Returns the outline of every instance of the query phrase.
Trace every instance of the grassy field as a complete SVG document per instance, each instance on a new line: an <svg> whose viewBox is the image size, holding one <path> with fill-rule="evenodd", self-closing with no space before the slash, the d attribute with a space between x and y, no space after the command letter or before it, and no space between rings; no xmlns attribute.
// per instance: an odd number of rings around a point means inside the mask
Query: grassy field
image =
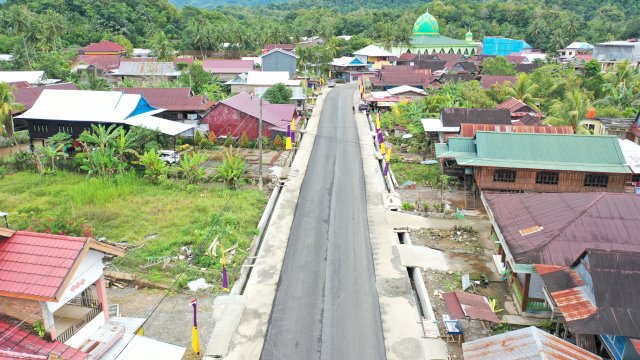
<svg viewBox="0 0 640 360"><path fill-rule="evenodd" d="M44 176L29 172L19 172L0 178L0 211L8 212L11 227L15 229L26 229L39 222L55 219L91 226L93 236L115 242L126 242L130 245L127 254L114 262L120 271L132 271L153 282L170 283L176 275L188 269L186 275L179 280L184 283L192 278L203 276L209 280L218 283L220 264L211 257L201 257L195 267L187 267L186 262L177 262L163 270L161 265L148 269L142 269L148 258L167 256L177 256L182 246L207 248L215 236L219 236L227 250L237 244L237 250L228 267L231 279L238 272L249 248L266 201L266 195L257 190L246 188L234 192L224 189L221 184L187 185L177 182L157 186L131 173L115 179L89 178L83 175L61 172ZM200 274L199 268L209 269ZM228 206L223 209L228 200Z"/></svg>
<svg viewBox="0 0 640 360"><path fill-rule="evenodd" d="M439 164L429 165L424 165L417 163L399 163L392 163L391 168L399 185L400 185L409 180L414 182L418 185L433 185L437 180L438 176L442 175Z"/></svg>

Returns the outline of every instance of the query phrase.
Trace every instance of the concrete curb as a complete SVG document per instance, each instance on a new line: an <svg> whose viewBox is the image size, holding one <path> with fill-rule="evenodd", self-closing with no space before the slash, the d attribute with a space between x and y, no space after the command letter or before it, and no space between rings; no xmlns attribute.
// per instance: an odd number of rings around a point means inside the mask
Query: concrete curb
<svg viewBox="0 0 640 360"><path fill-rule="evenodd" d="M226 332L231 333L227 354L216 354L209 351L216 349L215 342L222 341L211 337L210 344L205 353L205 358L252 359L259 359L261 354L283 263L298 197L313 147L324 100L331 89L324 88L322 94L317 98L316 105L309 120L302 139L292 164L288 179L283 187L266 230L259 254L254 263L252 273L247 282L243 297L244 305L243 312L234 316L240 316L236 327L232 321L228 321L229 327Z"/></svg>

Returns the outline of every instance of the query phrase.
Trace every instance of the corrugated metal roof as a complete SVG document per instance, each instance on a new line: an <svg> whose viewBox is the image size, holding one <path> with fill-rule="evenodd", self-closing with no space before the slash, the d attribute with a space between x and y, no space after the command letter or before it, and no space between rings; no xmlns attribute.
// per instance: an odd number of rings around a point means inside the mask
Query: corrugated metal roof
<svg viewBox="0 0 640 360"><path fill-rule="evenodd" d="M541 274L544 283L560 310L572 332L582 334L604 334L640 338L640 303L638 299L640 292L640 252L636 252L596 249L588 249L576 260L571 268L563 267L557 270ZM586 284L580 274L586 276L585 272L589 273L588 280L591 284Z"/></svg>
<svg viewBox="0 0 640 360"><path fill-rule="evenodd" d="M523 107L527 106L525 103L520 100L513 97L510 98L497 105L496 104L496 108L501 109L508 109L511 113L515 112Z"/></svg>
<svg viewBox="0 0 640 360"><path fill-rule="evenodd" d="M508 83L515 84L517 79L515 76L509 76L489 75L482 75L480 78L481 87L485 89L490 89L493 85L497 85L501 86L508 82Z"/></svg>
<svg viewBox="0 0 640 360"><path fill-rule="evenodd" d="M128 61L122 60L118 69L113 71L113 75L124 76L176 76L180 75L180 71L177 71L173 62L142 61Z"/></svg>
<svg viewBox="0 0 640 360"><path fill-rule="evenodd" d="M127 94L138 94L143 96L149 103L152 106L165 109L169 111L204 111L215 105L215 101L208 101L204 95L191 96L191 88L114 88L115 91L121 91Z"/></svg>
<svg viewBox="0 0 640 360"><path fill-rule="evenodd" d="M563 134L568 135L573 134L573 130L571 126L527 126L523 125L519 126L507 125L485 124L472 124L462 123L460 129L460 136L465 137L475 137L477 131L506 132L513 132L536 133Z"/></svg>
<svg viewBox="0 0 640 360"><path fill-rule="evenodd" d="M511 117L509 111L506 109L493 109L471 108L444 108L441 112L441 118L444 126L454 126L459 127L463 123L486 124L494 124L511 125Z"/></svg>
<svg viewBox="0 0 640 360"><path fill-rule="evenodd" d="M34 356L42 356L45 358L53 353L57 354L63 360L82 360L87 359L88 354L57 341L49 342L16 326L0 320L0 359L30 359L29 355ZM1 352L8 352L6 355Z"/></svg>
<svg viewBox="0 0 640 360"><path fill-rule="evenodd" d="M0 82L12 83L17 82L26 82L30 84L39 84L45 81L45 75L44 71L0 71Z"/></svg>
<svg viewBox="0 0 640 360"><path fill-rule="evenodd" d="M14 95L15 101L24 105L26 110L32 107L41 94L45 89L56 90L78 90L77 86L73 83L64 83L60 84L55 84L32 87L18 88L14 91Z"/></svg>
<svg viewBox="0 0 640 360"><path fill-rule="evenodd" d="M126 48L116 43L106 40L104 40L97 43L90 43L89 45L82 49L85 52L125 52Z"/></svg>
<svg viewBox="0 0 640 360"><path fill-rule="evenodd" d="M104 71L109 71L117 69L119 67L121 59L119 55L78 55L74 62L75 67L81 63L83 63L88 66L92 66L96 69Z"/></svg>
<svg viewBox="0 0 640 360"><path fill-rule="evenodd" d="M616 136L573 135L569 136L554 134L514 133L484 132L479 130L476 134L477 152L477 160L472 161L474 165L483 166L513 167L518 168L548 169L620 173L630 173L625 161Z"/></svg>
<svg viewBox="0 0 640 360"><path fill-rule="evenodd" d="M296 106L291 104L271 104L265 100L262 107L262 120L274 126L279 129L286 129L290 122L296 115ZM260 102L258 97L244 92L222 101L219 104L224 104L249 115L255 118L260 117Z"/></svg>
<svg viewBox="0 0 640 360"><path fill-rule="evenodd" d="M602 358L566 341L554 336L535 327L531 326L526 328L508 332L477 340L463 343L463 359L468 360L581 360L601 360Z"/></svg>
<svg viewBox="0 0 640 360"><path fill-rule="evenodd" d="M618 139L624 159L625 159L625 164L629 166L634 173L640 173L640 145L626 139L624 140Z"/></svg>
<svg viewBox="0 0 640 360"><path fill-rule="evenodd" d="M394 55L389 52L375 45L369 45L366 47L361 49L354 52L353 55L367 56L376 57L391 57Z"/></svg>
<svg viewBox="0 0 640 360"><path fill-rule="evenodd" d="M632 194L604 193L547 193L525 194L484 193L486 203L501 233L510 253L517 264L539 264L569 266L587 249L604 249L634 251L640 251L640 206L640 196ZM524 236L518 231L531 226L542 226L544 230Z"/></svg>
<svg viewBox="0 0 640 360"><path fill-rule="evenodd" d="M456 291L443 294L443 299L448 313L452 319L461 319L468 318L474 320L479 320L488 321L496 323L500 323L500 320L491 308L486 297L461 291Z"/></svg>
<svg viewBox="0 0 640 360"><path fill-rule="evenodd" d="M224 59L218 60L203 60L203 68L208 71L214 73L226 74L241 73L255 70L254 69L254 62L250 60Z"/></svg>

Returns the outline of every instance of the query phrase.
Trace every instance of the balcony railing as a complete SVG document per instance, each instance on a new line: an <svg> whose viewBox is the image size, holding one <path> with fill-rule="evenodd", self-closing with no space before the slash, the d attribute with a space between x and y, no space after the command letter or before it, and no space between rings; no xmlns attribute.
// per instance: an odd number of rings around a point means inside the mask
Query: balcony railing
<svg viewBox="0 0 640 360"><path fill-rule="evenodd" d="M56 340L64 343L65 342L74 335L83 327L99 315L102 311L102 307L100 303L96 303L97 307L92 307L90 311L86 314L77 322L63 332L57 336Z"/></svg>

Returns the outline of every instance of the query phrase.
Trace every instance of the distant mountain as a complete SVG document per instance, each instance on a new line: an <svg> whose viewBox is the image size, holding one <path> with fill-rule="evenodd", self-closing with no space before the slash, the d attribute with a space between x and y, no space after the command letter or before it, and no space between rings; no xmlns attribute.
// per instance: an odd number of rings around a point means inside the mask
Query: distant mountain
<svg viewBox="0 0 640 360"><path fill-rule="evenodd" d="M168 0L178 7L190 6L198 8L206 8L210 9L218 7L241 6L251 7L262 6L267 6L272 9L283 10L291 10L316 7L328 8L343 12L351 11L356 9L365 8L373 9L386 8L391 8L400 9L420 6L426 4L425 0Z"/></svg>

